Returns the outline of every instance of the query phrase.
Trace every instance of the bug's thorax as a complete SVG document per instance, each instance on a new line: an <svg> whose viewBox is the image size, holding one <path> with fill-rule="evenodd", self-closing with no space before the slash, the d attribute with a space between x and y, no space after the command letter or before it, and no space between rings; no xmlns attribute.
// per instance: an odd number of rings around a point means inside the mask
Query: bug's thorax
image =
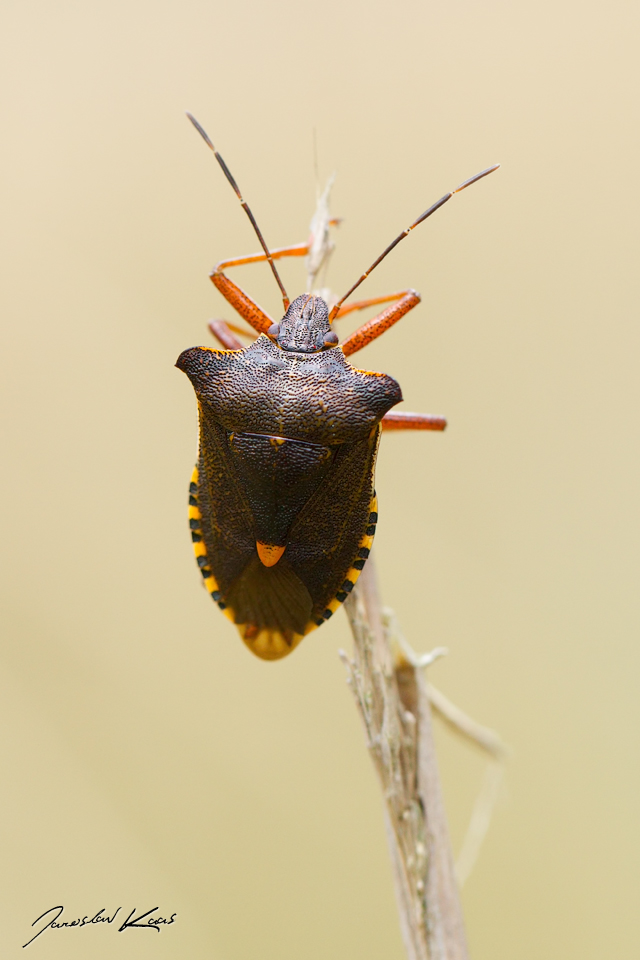
<svg viewBox="0 0 640 960"><path fill-rule="evenodd" d="M272 325L267 333L283 351L301 353L315 353L336 345L339 337L330 329L328 305L321 297L310 294L303 294L295 299L290 305L281 321Z"/></svg>

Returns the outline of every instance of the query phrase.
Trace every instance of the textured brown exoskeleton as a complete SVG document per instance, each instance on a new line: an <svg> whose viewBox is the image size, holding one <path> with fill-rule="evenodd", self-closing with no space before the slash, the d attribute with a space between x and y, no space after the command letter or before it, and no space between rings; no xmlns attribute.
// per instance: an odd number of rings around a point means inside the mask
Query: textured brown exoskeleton
<svg viewBox="0 0 640 960"><path fill-rule="evenodd" d="M310 243L270 251L229 170L200 125L188 115L217 158L253 225L265 253L221 262L210 275L215 286L260 336L246 348L225 321L211 321L210 328L225 350L196 347L183 351L176 364L190 378L198 399L200 427L199 455L191 482L189 516L196 558L206 585L215 602L235 622L246 645L263 660L281 659L293 650L305 635L328 619L350 592L370 552L377 520L374 468L381 429L444 430L447 421L437 416L387 412L403 398L398 383L388 375L355 369L346 358L379 336L421 300L413 289L344 306L343 302L401 239L455 194L498 167L486 169L439 200L398 237L330 311L323 298L307 293L290 302L273 261L281 257L308 255ZM223 273L230 266L267 260L282 291L285 313L278 324ZM331 322L348 312L374 304L392 302L389 306L339 344Z"/></svg>

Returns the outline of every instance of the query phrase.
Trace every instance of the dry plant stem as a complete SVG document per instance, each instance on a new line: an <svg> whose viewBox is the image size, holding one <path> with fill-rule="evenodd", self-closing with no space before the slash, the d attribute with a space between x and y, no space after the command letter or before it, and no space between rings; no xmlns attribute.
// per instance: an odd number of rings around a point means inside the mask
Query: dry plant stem
<svg viewBox="0 0 640 960"><path fill-rule="evenodd" d="M426 687L429 700L432 706L444 723L448 725L455 733L463 735L466 739L478 746L496 760L503 762L507 760L510 753L509 749L502 741L495 731L478 723L461 710L440 691L427 681Z"/></svg>
<svg viewBox="0 0 640 960"><path fill-rule="evenodd" d="M478 723L461 710L429 682L425 685L432 709L451 730L479 748L491 758L486 769L482 788L476 800L467 832L456 863L456 875L461 889L472 871L489 828L493 810L496 804L503 780L506 762L510 755L510 750L493 730Z"/></svg>
<svg viewBox="0 0 640 960"><path fill-rule="evenodd" d="M381 782L385 803L386 820L402 933L409 960L469 960L462 915L435 754L427 689L420 670L404 659L396 667L384 629L374 566L370 558L357 584L345 604L354 638L354 660L342 654L356 701L364 722L368 747Z"/></svg>
<svg viewBox="0 0 640 960"><path fill-rule="evenodd" d="M476 799L468 829L456 865L456 872L459 888L463 886L473 869L488 829L501 786L506 761L511 751L502 741L496 732L478 723L453 703L433 685L427 682L426 689L431 708L453 732L481 750L491 758L486 771L482 788ZM435 659L447 652L445 648L436 648L427 654L416 654L404 636L392 609L382 608L383 622L395 659L408 661L415 669L421 669L433 663Z"/></svg>

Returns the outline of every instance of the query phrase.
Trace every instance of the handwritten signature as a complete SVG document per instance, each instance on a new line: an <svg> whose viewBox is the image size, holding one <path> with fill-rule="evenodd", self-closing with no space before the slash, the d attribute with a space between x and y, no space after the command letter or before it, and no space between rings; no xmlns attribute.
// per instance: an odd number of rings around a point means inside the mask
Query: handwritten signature
<svg viewBox="0 0 640 960"><path fill-rule="evenodd" d="M48 909L31 924L33 928L51 914L54 914L22 948L26 947L48 929L56 929L80 927L104 923L112 924L122 908L118 907L111 916L107 915L103 907L90 918L86 915L78 919L59 921L65 906L59 905ZM177 915L175 912L167 919L160 916L152 916L159 908L155 907L135 917L136 907L132 910L127 918L118 929L118 933L133 928L161 931L161 927L173 924Z"/></svg>

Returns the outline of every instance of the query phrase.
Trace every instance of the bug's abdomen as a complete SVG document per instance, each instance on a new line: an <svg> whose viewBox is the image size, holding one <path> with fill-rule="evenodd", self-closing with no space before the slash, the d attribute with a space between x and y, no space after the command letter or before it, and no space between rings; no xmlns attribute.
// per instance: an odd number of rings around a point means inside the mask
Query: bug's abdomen
<svg viewBox="0 0 640 960"><path fill-rule="evenodd" d="M230 433L203 411L199 462L191 485L191 522L197 560L210 593L226 615L235 622L247 646L262 659L279 659L292 651L304 635L328 619L347 596L360 573L371 547L377 514L373 482L375 459L380 429L376 427L365 440L331 447L263 435ZM280 543L275 561L265 563L258 538L265 537L262 546Z"/></svg>

